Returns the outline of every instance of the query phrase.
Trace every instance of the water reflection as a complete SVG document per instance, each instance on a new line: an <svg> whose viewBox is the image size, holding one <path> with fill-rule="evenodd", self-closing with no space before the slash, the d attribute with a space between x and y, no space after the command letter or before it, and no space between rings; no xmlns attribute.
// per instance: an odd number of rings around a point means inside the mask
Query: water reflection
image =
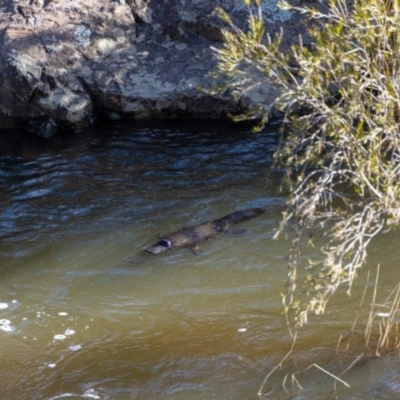
<svg viewBox="0 0 400 400"><path fill-rule="evenodd" d="M189 127L140 127L131 124L103 126L101 132L88 130L77 137L61 138L53 142L20 141L0 150L0 354L2 361L0 388L1 398L13 400L74 399L250 399L255 395L265 375L285 354L292 344L281 311L280 293L285 278L287 244L271 240L285 198L274 184L267 185L265 179L276 143L275 129L256 135L236 126L208 126L198 123ZM156 257L146 256L142 250L154 241L155 235L223 216L239 208L267 207L263 216L242 224L248 231L243 235L223 235L202 245L199 257L185 250ZM332 345L347 326L341 303L332 304L329 326L311 322L299 347L304 353L304 364L311 359L325 360ZM356 379L370 379L368 388L391 394L397 390L392 376L374 362L352 377L355 387L352 398L363 399L367 389ZM307 391L307 398L319 398L333 382L313 371L317 387ZM274 398L287 398L287 393L280 389L284 376L276 375L271 382ZM358 304L345 308L351 319Z"/></svg>

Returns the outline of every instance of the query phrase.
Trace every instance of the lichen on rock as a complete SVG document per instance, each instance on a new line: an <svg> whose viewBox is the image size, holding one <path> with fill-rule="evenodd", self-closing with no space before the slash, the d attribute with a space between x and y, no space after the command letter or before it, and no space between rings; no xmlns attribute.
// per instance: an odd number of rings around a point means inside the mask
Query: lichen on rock
<svg viewBox="0 0 400 400"><path fill-rule="evenodd" d="M0 127L13 121L17 123L28 122L34 131L40 134L43 121L50 121L51 130L77 128L92 122L98 115L141 118L158 117L172 118L178 116L220 118L232 113L242 112L245 104L228 95L224 97L211 94L211 87L215 84L210 77L216 62L210 46L221 46L223 24L213 16L214 6L221 5L236 18L245 20L247 11L235 0L213 0L209 2L170 0L76 0L72 1L58 0L36 1L20 0L17 7L14 0L3 0L0 5L0 119ZM271 20L271 29L279 29L283 22L293 31L289 16L277 11L275 0L269 0L264 5L265 16ZM258 94L257 101L273 94L266 90Z"/></svg>

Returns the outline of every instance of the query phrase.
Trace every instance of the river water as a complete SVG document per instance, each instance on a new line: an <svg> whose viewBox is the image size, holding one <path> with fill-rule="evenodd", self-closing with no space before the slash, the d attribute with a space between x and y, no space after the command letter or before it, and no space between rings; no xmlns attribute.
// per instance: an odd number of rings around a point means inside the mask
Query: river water
<svg viewBox="0 0 400 400"><path fill-rule="evenodd" d="M282 312L281 295L286 277L288 242L271 240L285 201L277 181L266 181L277 139L275 125L257 135L244 127L191 121L167 126L112 123L89 129L78 134L46 141L20 135L0 134L0 398L6 400L98 399L103 400L152 399L222 399L243 400L255 398L264 378L289 351L292 341ZM337 375L349 366L362 351L360 343L345 354L336 349L339 338L350 330L365 285L358 284L350 298L342 294L333 299L325 317L315 317L300 331L294 351L281 368L271 375L264 389L274 399L296 398L393 399L400 397L399 357L369 357L356 364L342 377L352 388L347 388L338 382L333 393L334 379L313 366L295 376L303 390L297 386L291 374L315 363ZM249 207L266 207L265 215L242 224L248 231L241 235L222 235L201 245L199 256L187 250L174 251L158 256L145 255L143 248L156 242L156 235L223 216L236 210ZM370 268L381 264L382 297L387 294L398 279L399 235L391 232L378 239L370 250ZM366 319L360 317L361 331ZM363 271L358 279L365 282Z"/></svg>

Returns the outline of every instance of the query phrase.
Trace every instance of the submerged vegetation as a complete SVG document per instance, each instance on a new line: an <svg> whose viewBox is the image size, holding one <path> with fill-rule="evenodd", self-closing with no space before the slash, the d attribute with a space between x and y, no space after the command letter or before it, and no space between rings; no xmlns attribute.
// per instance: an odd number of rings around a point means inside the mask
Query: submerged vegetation
<svg viewBox="0 0 400 400"><path fill-rule="evenodd" d="M290 189L289 203L276 236L283 234L287 225L294 226L295 234L291 248L287 290L283 297L286 310L294 310L297 323L307 322L308 312L323 313L329 299L341 285L346 284L350 291L359 268L365 264L368 244L378 233L399 226L400 217L400 0L331 0L327 14L314 9L280 4L310 18L312 45L306 46L300 41L285 52L282 48L283 33L272 38L265 34L266 30L261 11L261 1L244 0L249 9L249 26L247 31L240 30L222 9L217 9L218 14L231 27L224 32L225 43L223 48L215 50L218 58L217 78L223 83L219 90L228 90L239 97L244 96L255 87L266 82L279 93L271 104L262 104L240 117L245 119L258 118L263 126L275 109L283 112L282 137L275 158L276 164L286 171L285 181ZM327 244L322 247L320 259L310 260L302 269L301 248L305 242L313 242L321 235L327 238ZM298 293L306 291L308 296L305 301Z"/></svg>

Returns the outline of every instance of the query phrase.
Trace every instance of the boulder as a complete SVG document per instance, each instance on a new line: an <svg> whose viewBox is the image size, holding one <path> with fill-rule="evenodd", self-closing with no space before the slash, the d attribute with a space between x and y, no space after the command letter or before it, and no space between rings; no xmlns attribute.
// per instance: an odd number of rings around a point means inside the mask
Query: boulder
<svg viewBox="0 0 400 400"><path fill-rule="evenodd" d="M214 83L210 75L217 62L210 47L222 46L222 23L211 14L218 4L231 13L239 23L246 20L247 10L239 0L2 0L0 7L0 128L29 125L36 134L47 137L62 129L78 128L91 123L98 117L121 118L161 118L194 117L217 118L243 111L255 101L268 101L276 94L266 86L243 101L237 101L230 96L213 95L209 90ZM302 30L292 13L280 11L276 6L277 0L266 1L263 10L273 33L284 23L291 35Z"/></svg>

